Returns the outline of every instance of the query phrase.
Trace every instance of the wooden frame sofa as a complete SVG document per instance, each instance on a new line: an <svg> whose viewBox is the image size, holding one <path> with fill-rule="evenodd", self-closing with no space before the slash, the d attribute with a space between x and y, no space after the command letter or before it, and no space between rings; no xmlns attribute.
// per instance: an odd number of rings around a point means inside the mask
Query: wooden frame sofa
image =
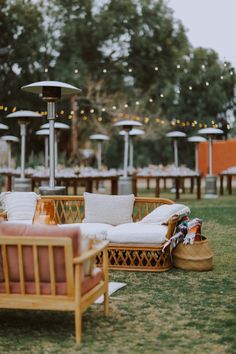
<svg viewBox="0 0 236 354"><path fill-rule="evenodd" d="M172 266L171 256L169 247L168 246L164 254L162 251L163 245L143 244L113 243L110 242L108 246L108 265L109 269L118 270L159 272L169 270ZM50 214L50 220L53 219L56 224L61 224L80 223L84 217L84 196L42 196L38 203L37 209L48 216ZM168 199L158 198L135 197L133 212L133 222L139 221L145 216L157 207L164 204L173 204L174 202ZM173 216L168 223L168 229L166 237L168 239L173 235L178 218ZM102 261L102 253L96 257L98 265L101 265Z"/></svg>
<svg viewBox="0 0 236 354"><path fill-rule="evenodd" d="M99 296L104 295L104 313L108 316L108 274L107 241L101 241L96 244L94 248L78 256L75 256L75 239L74 230L61 230L58 236L58 227L54 226L38 225L16 225L4 223L0 228L0 309L20 309L70 311L74 312L75 318L75 326L76 342L79 343L81 339L81 326L82 314ZM83 265L86 261L95 259L102 251L103 255L103 263L102 271L98 270L89 276L83 273ZM51 234L51 231L55 232L53 236L45 236L45 234ZM16 236L17 232L16 228L23 235ZM81 237L79 229L77 232ZM66 237L69 233L71 237Z"/></svg>

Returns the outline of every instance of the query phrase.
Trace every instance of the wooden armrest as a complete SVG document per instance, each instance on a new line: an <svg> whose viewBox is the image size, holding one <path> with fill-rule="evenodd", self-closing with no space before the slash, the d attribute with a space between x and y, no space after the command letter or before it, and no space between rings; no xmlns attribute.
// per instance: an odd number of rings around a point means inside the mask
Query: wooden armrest
<svg viewBox="0 0 236 354"><path fill-rule="evenodd" d="M80 256L73 259L73 263L76 264L81 264L83 263L89 259L94 257L107 247L107 246L109 243L109 241L100 241L99 244L94 247L95 248L91 250L86 252L85 254Z"/></svg>
<svg viewBox="0 0 236 354"><path fill-rule="evenodd" d="M5 210L3 211L1 211L0 214L0 221L3 220L1 221L6 221L7 219L7 211Z"/></svg>

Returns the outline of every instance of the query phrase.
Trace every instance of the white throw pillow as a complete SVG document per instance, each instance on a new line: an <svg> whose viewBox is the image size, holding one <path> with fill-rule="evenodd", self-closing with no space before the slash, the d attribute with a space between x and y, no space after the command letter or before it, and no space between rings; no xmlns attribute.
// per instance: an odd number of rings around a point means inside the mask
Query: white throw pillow
<svg viewBox="0 0 236 354"><path fill-rule="evenodd" d="M7 217L8 221L17 220L30 220L32 221L35 211L36 204L39 197L36 193L32 192L5 192L0 194L0 201L3 207L7 212Z"/></svg>
<svg viewBox="0 0 236 354"><path fill-rule="evenodd" d="M190 213L190 208L183 204L179 204L175 203L176 204L167 205L169 204L162 205L153 210L153 211L143 218L139 223L156 224L166 224L172 216L176 215L180 216L189 215Z"/></svg>
<svg viewBox="0 0 236 354"><path fill-rule="evenodd" d="M129 195L103 195L84 192L85 213L85 217L82 223L103 223L113 225L117 225L132 222L132 218L133 208L135 198L133 194Z"/></svg>
<svg viewBox="0 0 236 354"><path fill-rule="evenodd" d="M108 231L107 240L113 243L143 244L153 244L158 245L162 244L165 240L167 233L169 227L162 225L131 223L125 224L119 225Z"/></svg>

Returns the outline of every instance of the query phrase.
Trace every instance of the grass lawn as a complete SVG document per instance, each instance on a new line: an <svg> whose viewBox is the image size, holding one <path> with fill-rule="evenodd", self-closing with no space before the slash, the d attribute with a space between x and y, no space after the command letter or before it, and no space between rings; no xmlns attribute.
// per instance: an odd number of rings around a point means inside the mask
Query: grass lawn
<svg viewBox="0 0 236 354"><path fill-rule="evenodd" d="M197 216L203 219L203 234L209 238L214 255L214 270L209 272L185 272L181 270L175 269L162 273L148 273L120 272L110 271L110 280L124 282L128 285L110 298L110 315L107 319L103 317L101 305L95 305L83 315L83 341L81 345L76 345L74 339L74 322L72 314L67 313L0 310L0 353L122 353L162 353L199 353L236 353L236 283L235 279L236 271L236 200L235 196L230 196L211 201L207 200L181 199L181 202L188 204L191 208L193 217Z"/></svg>

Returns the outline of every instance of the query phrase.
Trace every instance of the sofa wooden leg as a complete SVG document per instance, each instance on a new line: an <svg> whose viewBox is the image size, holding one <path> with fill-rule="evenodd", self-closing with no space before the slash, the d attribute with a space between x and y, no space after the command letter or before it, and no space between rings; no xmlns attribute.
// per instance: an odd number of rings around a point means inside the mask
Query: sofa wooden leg
<svg viewBox="0 0 236 354"><path fill-rule="evenodd" d="M104 312L105 316L108 316L108 311L109 313L108 306L109 306L108 301L109 303L108 294L108 252L107 247L106 247L103 252L103 265L104 283Z"/></svg>
<svg viewBox="0 0 236 354"><path fill-rule="evenodd" d="M82 315L78 309L76 309L75 314L75 330L76 342L78 345L81 341L82 324L82 318L81 314Z"/></svg>
<svg viewBox="0 0 236 354"><path fill-rule="evenodd" d="M78 345L81 341L82 323L81 301L81 290L80 286L81 282L81 272L80 265L76 265L75 268L75 328L76 334L75 332L76 338L76 342Z"/></svg>
<svg viewBox="0 0 236 354"><path fill-rule="evenodd" d="M109 303L108 296L108 292L107 290L104 294L104 312L105 316L108 316L109 312Z"/></svg>

